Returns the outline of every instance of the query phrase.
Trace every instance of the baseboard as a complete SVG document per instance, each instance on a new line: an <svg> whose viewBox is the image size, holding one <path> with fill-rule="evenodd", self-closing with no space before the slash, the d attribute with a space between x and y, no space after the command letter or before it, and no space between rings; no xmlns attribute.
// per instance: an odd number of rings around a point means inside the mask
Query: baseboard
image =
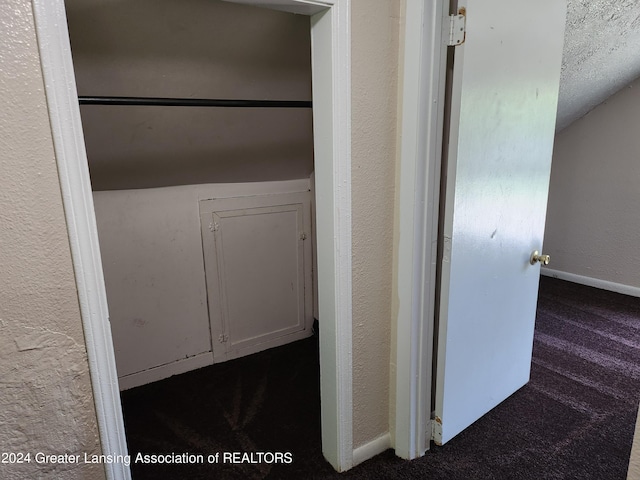
<svg viewBox="0 0 640 480"><path fill-rule="evenodd" d="M541 268L541 275L543 275L584 285L624 294L636 297L640 297L640 288L603 280L594 278L556 270L547 268Z"/></svg>
<svg viewBox="0 0 640 480"><path fill-rule="evenodd" d="M119 377L119 386L121 391L157 381L167 378L171 376L183 373L213 364L213 356L212 352L206 352L187 358L183 359L167 364L151 368L150 369Z"/></svg>
<svg viewBox="0 0 640 480"><path fill-rule="evenodd" d="M353 467L381 453L390 448L391 444L389 433L385 433L379 437L353 450Z"/></svg>

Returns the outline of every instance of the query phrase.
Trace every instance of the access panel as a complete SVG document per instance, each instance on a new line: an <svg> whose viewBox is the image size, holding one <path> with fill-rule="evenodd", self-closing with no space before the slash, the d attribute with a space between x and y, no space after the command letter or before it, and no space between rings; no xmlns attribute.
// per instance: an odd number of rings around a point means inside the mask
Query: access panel
<svg viewBox="0 0 640 480"><path fill-rule="evenodd" d="M214 361L221 361L253 353L311 335L312 315L310 204L310 192L269 195L206 200L200 202L204 254Z"/></svg>

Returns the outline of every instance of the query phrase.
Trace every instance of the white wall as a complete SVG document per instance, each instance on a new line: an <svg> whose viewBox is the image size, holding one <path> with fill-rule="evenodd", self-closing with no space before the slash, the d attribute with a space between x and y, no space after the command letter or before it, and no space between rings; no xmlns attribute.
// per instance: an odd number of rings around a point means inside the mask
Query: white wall
<svg viewBox="0 0 640 480"><path fill-rule="evenodd" d="M133 2L106 0L66 0L66 6L78 90L80 96L127 96L299 100L311 100L311 66L309 17L211 0L137 0ZM225 183L288 180L308 177L313 168L312 119L310 109L290 109L82 106L81 111L94 191L202 183Z"/></svg>
<svg viewBox="0 0 640 480"><path fill-rule="evenodd" d="M640 296L640 250L637 245L640 234L640 131L640 80L636 80L556 136L552 168L544 251L552 256L549 268L568 275L570 279Z"/></svg>
<svg viewBox="0 0 640 480"><path fill-rule="evenodd" d="M94 200L118 376L123 376L199 354L211 350L198 204L198 189L194 186L148 189L94 192Z"/></svg>
<svg viewBox="0 0 640 480"><path fill-rule="evenodd" d="M279 193L306 192L310 189L308 180L225 185L196 185L115 191L93 192L116 360L119 377L125 377L156 367L180 361L184 365L123 379L121 388L127 388L212 363L212 355L202 356L212 350L201 234L199 201L204 199Z"/></svg>
<svg viewBox="0 0 640 480"><path fill-rule="evenodd" d="M0 452L42 452L47 454L82 453L101 453L77 293L45 96L31 2L27 0L4 0L0 4L0 95L3 105L0 111L0 420ZM28 464L0 464L0 477L10 480L43 478L68 479L104 479L104 466L87 464L71 465L39 464L33 460Z"/></svg>

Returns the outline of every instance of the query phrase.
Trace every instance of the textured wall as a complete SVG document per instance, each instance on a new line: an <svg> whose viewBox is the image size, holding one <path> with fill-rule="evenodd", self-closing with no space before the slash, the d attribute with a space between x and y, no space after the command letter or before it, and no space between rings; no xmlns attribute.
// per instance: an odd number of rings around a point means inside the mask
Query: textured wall
<svg viewBox="0 0 640 480"><path fill-rule="evenodd" d="M553 158L544 248L552 258L551 268L561 271L640 288L638 239L640 235L640 220L638 216L640 201L640 134L640 80L637 80L557 135Z"/></svg>
<svg viewBox="0 0 640 480"><path fill-rule="evenodd" d="M568 9L558 110L557 129L562 129L583 115L640 75L640 57L637 53L640 49L640 3L636 0L568 0Z"/></svg>
<svg viewBox="0 0 640 480"><path fill-rule="evenodd" d="M67 12L79 95L298 100L311 100L311 62L309 17L210 0L139 0L132 2L105 0L66 0ZM313 168L312 114L310 109L287 109L83 106L81 112L94 191L203 183L274 181L307 178Z"/></svg>
<svg viewBox="0 0 640 480"><path fill-rule="evenodd" d="M353 230L353 322L354 448L358 447L389 431L389 382L393 239L397 101L398 53L400 0L354 0L352 4L352 182Z"/></svg>
<svg viewBox="0 0 640 480"><path fill-rule="evenodd" d="M30 0L4 0L0 5L0 94L3 105L0 114L0 308L0 452L45 453L97 453L100 449L84 341L46 104ZM102 466L36 464L32 459L32 464L16 465L0 464L0 478L7 479L44 478L69 479L100 479L105 475Z"/></svg>

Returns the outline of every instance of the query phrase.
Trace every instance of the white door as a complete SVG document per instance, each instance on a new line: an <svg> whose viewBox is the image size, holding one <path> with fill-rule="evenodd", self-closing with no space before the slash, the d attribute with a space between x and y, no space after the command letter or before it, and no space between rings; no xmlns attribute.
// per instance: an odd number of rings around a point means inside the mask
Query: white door
<svg viewBox="0 0 640 480"><path fill-rule="evenodd" d="M460 0L458 7L466 9L466 40L455 49L448 162L441 271L441 288L436 363L434 440L439 444L445 443L525 384L529 379L540 266L529 263L532 252L542 248L565 23L566 4L560 0Z"/></svg>

